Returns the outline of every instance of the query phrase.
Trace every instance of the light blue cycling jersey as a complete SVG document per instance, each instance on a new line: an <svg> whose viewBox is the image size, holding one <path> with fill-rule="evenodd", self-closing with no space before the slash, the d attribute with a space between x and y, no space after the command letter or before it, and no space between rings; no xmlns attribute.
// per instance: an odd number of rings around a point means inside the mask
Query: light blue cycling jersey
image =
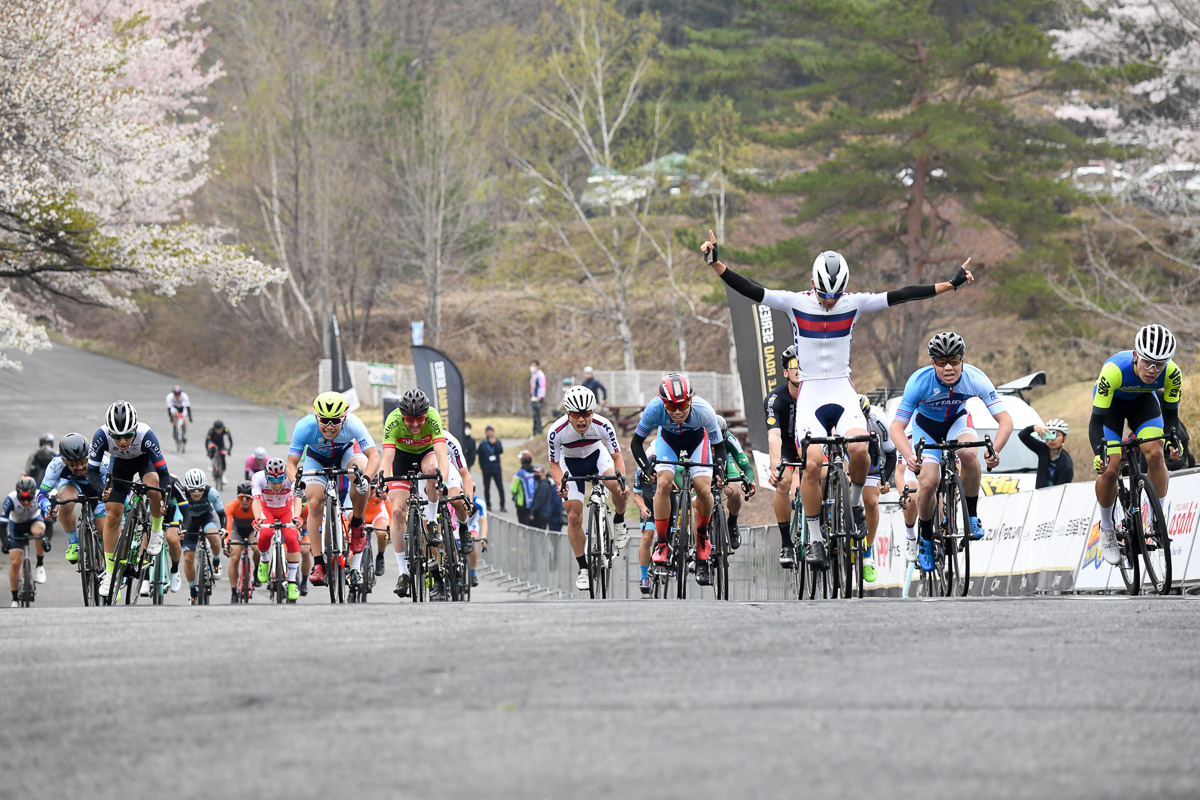
<svg viewBox="0 0 1200 800"><path fill-rule="evenodd" d="M361 420L355 414L348 414L338 433L332 441L322 434L315 414L309 414L295 425L288 455L305 456L326 467L340 465L341 459L346 450L352 448L356 445L363 451L376 446L374 441Z"/></svg>
<svg viewBox="0 0 1200 800"><path fill-rule="evenodd" d="M676 423L668 416L662 397L655 397L644 409L636 430L636 434L644 438L658 428L660 436L679 437L695 434L702 429L707 431L710 444L721 442L723 438L720 432L717 416L711 405L705 399L697 397L692 400L689 415L682 423Z"/></svg>
<svg viewBox="0 0 1200 800"><path fill-rule="evenodd" d="M472 498L473 503L470 516L467 523L470 530L477 531L479 527L479 520L487 517L487 509L484 500L476 493Z"/></svg>
<svg viewBox="0 0 1200 800"><path fill-rule="evenodd" d="M98 496L89 482L87 472L82 476L75 475L67 466L62 456L58 454L48 465L39 488L39 498L48 498L50 493L64 486L70 485L75 487L82 495L94 497ZM111 461L108 453L103 453L99 472L102 484L107 484L110 472Z"/></svg>
<svg viewBox="0 0 1200 800"><path fill-rule="evenodd" d="M936 368L931 365L918 370L908 379L903 396L895 414L895 419L905 422L911 421L914 413L935 422L950 422L965 413L964 407L969 397L977 397L983 401L992 415L1005 411L1005 407L992 382L980 369L965 363L959 381L952 386L945 385L938 376Z"/></svg>

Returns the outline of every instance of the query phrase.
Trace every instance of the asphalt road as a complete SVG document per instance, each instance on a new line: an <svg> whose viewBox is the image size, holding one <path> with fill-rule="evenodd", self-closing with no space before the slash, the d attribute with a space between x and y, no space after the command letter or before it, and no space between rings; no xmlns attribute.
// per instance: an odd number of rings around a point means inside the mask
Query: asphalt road
<svg viewBox="0 0 1200 800"><path fill-rule="evenodd" d="M1200 598L1081 598L725 604L713 602L486 602L513 597L494 587L470 604L331 606L317 601L286 607L50 608L52 591L74 592L73 575L55 552L51 577L34 610L0 610L0 678L9 689L0 703L0 797L521 797L942 797L1196 798L1200 791ZM152 408L172 379L107 362L125 388L100 382L65 401L57 371L40 372L30 358L19 389L4 375L0 396L0 447L6 467L24 458L40 431L93 426L116 388ZM247 448L254 425L272 434L277 412L197 390L203 420L219 412ZM49 356L95 377L97 357L68 350Z"/></svg>

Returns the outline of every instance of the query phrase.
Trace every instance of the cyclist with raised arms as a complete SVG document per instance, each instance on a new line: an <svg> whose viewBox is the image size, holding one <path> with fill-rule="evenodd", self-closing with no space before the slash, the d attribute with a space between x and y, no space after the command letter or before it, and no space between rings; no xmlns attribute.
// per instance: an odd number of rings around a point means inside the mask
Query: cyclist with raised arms
<svg viewBox="0 0 1200 800"><path fill-rule="evenodd" d="M172 480L157 437L145 422L139 422L135 408L123 399L112 404L106 412L104 425L97 430L93 437L88 460L88 479L94 491L101 492L106 504L106 516L102 531L105 560L105 574L101 580L99 591L101 596L108 597L114 569L114 553L119 536L124 510L124 502L129 493L129 487L114 481L131 481L139 475L146 486L168 488ZM163 520L169 499L165 492L148 492L148 504L151 517L151 534L145 550L151 556L160 553L164 543ZM105 453L111 457L110 470L113 483L107 488L103 488L101 470Z"/></svg>
<svg viewBox="0 0 1200 800"><path fill-rule="evenodd" d="M187 416L183 421L182 431L183 441L187 442L187 427L192 418L192 411L188 394L182 390L181 386L175 385L171 391L166 394L166 404L170 423L173 428L177 416Z"/></svg>
<svg viewBox="0 0 1200 800"><path fill-rule="evenodd" d="M795 487L793 483L794 468L786 467L781 478L777 477L775 467L781 460L798 461L797 438L795 433L796 413L796 399L800 388L799 368L796 345L792 344L783 351L780 357L785 382L773 390L763 402L768 432L769 469L768 482L775 489L773 507L781 537L782 546L779 556L780 568L791 569L795 563L794 543L791 538L790 525Z"/></svg>
<svg viewBox="0 0 1200 800"><path fill-rule="evenodd" d="M1166 435L1173 458L1178 458L1178 408L1182 393L1182 371L1173 359L1177 346L1176 337L1162 325L1152 324L1139 329L1132 350L1119 351L1104 362L1093 390L1093 405L1089 428L1089 439L1095 455L1094 468L1098 476L1095 491L1100 510L1100 544L1104 561L1116 565L1120 559L1119 543L1116 536L1113 512L1117 497L1117 484L1122 459L1119 444L1125 424L1137 438L1150 438ZM1169 482L1162 440L1140 446L1146 459L1147 475L1159 497L1166 498ZM1165 390L1161 405L1156 392L1160 389ZM1107 458L1100 451L1107 449Z"/></svg>
<svg viewBox="0 0 1200 800"><path fill-rule="evenodd" d="M655 429L659 432L655 444L656 461L679 461L679 452L687 450L689 461L702 465L690 468L695 496L694 507L696 522L696 576L698 584L707 585L711 582L708 560L712 552L707 529L713 509L711 486L714 466L721 475L726 468L726 452L716 413L707 401L696 396L686 376L672 372L662 378L658 396L645 407L631 442L631 450L639 467L647 474L652 470L644 449L644 441ZM655 463L657 483L653 506L657 539L652 558L654 565L665 565L668 559L672 488L675 465Z"/></svg>
<svg viewBox="0 0 1200 800"><path fill-rule="evenodd" d="M897 450L891 438L890 429L882 409L873 407L866 395L859 394L860 406L867 421L869 431L877 436L877 440L869 445L871 466L863 493L868 529L864 559L863 577L865 582L874 583L877 577L876 567L870 562L873 558L873 549L879 522L879 495L889 493L897 461Z"/></svg>
<svg viewBox="0 0 1200 800"><path fill-rule="evenodd" d="M289 601L295 602L300 596L298 581L301 553L298 530L293 521L299 516L301 507L299 498L295 496L292 481L288 478L286 465L282 459L272 458L267 460L264 469L254 473L251 482L252 505L257 533L258 568L256 578L261 585L269 579L269 550L275 529L266 526L278 521L286 525L280 532L284 542Z"/></svg>
<svg viewBox="0 0 1200 800"><path fill-rule="evenodd" d="M991 380L978 368L965 363L965 341L958 333L942 332L932 337L927 348L932 364L918 370L910 377L890 428L891 438L907 466L918 478L918 523L920 538L917 560L921 569L928 572L934 569L933 520L940 469L921 469L904 428L911 422L913 440L934 443L979 441L965 406L969 397L979 397L998 424L993 448L996 454L987 454L985 458L989 469L999 465L999 455L1013 431L1013 422ZM974 541L984 537L984 529L977 515L977 507L982 468L973 449L957 451L965 499L970 521L970 536ZM943 454L937 450L924 450L923 462L940 465Z"/></svg>
<svg viewBox="0 0 1200 800"><path fill-rule="evenodd" d="M39 490L39 499L44 498L48 501L51 495L61 501L70 501L82 496L99 499L99 493L93 489L87 479L89 442L81 433L71 432L64 436L59 446L59 453L46 467ZM78 561L77 507L73 504L51 507L49 517L52 521L61 517L68 544L64 555L68 563L74 564ZM102 482L107 482L110 461L106 456L102 459L101 476ZM106 512L103 503L96 503L93 519L101 519Z"/></svg>
<svg viewBox="0 0 1200 800"><path fill-rule="evenodd" d="M451 471L445 433L439 413L431 407L428 396L420 389L409 389L402 395L398 404L385 421L383 451L383 473L388 481L392 542L400 574L394 591L400 597L407 597L412 589L406 555L407 501L414 486L404 477L409 474L433 474L437 470L443 477L443 481L449 481ZM428 480L425 487L426 500L435 504L438 498L436 481Z"/></svg>
<svg viewBox="0 0 1200 800"><path fill-rule="evenodd" d="M302 456L304 472L333 467L344 469L358 468L363 474L352 482L350 492L352 507L349 529L351 550L359 552L364 548L363 516L372 480L380 464L378 448L360 418L350 412L349 403L341 393L330 391L318 395L313 404L314 411L296 423L289 448L286 470L297 494L305 494L308 507L307 531L314 555L310 582L317 586L325 585L324 540L323 530L325 478L321 476L300 477Z"/></svg>
<svg viewBox="0 0 1200 800"><path fill-rule="evenodd" d="M796 400L796 435L798 443L806 433L822 438L828 429L848 438L867 435L866 426L850 376L851 335L859 316L913 300L926 299L948 292L973 280L968 258L949 281L927 285L915 285L879 293L848 293L849 269L845 258L835 250L819 253L812 266L811 291L795 292L772 290L735 272L718 260L715 234L709 230L710 240L701 244L705 259L728 286L751 300L788 313L793 325L801 385ZM820 446L810 446L800 490L811 544L805 560L818 567L827 561L819 522L823 488L821 476L822 454ZM862 495L871 463L866 442L847 445L854 520L862 536L867 534L866 515Z"/></svg>
<svg viewBox="0 0 1200 800"><path fill-rule="evenodd" d="M568 537L579 568L576 583L577 590L586 591L590 584L585 549L585 533L583 529L584 504L590 498L590 486L586 482L573 480L563 489L564 468L569 475L617 475L622 472L616 466L623 466L623 458L614 426L605 417L594 414L598 402L593 391L585 386L571 386L564 394L563 407L566 413L550 426L547 437L550 476L563 499L568 519ZM618 552L624 548L630 535L624 517L630 487L626 485L622 491L615 482L608 485L615 510L613 520L613 546Z"/></svg>

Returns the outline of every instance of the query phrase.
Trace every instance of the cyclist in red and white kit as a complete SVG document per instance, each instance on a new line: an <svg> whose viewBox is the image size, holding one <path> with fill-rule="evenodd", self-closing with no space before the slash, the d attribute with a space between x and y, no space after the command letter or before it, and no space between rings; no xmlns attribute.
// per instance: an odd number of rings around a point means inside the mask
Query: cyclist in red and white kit
<svg viewBox="0 0 1200 800"><path fill-rule="evenodd" d="M731 270L718 259L716 236L709 230L710 239L700 246L706 261L729 287L756 303L787 312L792 322L801 383L796 399L795 433L798 445L806 434L822 438L829 429L848 438L867 435L867 423L860 407L857 392L850 379L851 332L860 315L914 300L931 298L973 281L968 258L949 281L928 285L915 285L879 293L848 293L849 269L845 258L835 250L819 253L812 266L810 291L793 292L770 289ZM805 559L815 566L824 566L827 558L819 522L822 497L821 465L823 456L819 445L809 446L807 467L801 481L800 492L812 544ZM867 536L866 516L862 495L871 462L867 443L848 444L853 516L860 535Z"/></svg>
<svg viewBox="0 0 1200 800"><path fill-rule="evenodd" d="M265 469L254 474L252 478L253 509L259 531L257 544L260 555L257 578L261 584L269 579L269 550L274 530L267 526L279 521L287 525L281 532L285 543L288 581L288 600L294 602L300 595L297 579L300 559L299 533L293 522L300 510L300 499L294 495L292 481L288 478L284 461L278 458L272 458L267 461Z"/></svg>

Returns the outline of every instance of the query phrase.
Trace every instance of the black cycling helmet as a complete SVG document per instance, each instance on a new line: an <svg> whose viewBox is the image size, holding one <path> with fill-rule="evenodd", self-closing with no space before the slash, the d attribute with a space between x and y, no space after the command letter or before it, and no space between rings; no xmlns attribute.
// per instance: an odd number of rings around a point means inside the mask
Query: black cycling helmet
<svg viewBox="0 0 1200 800"><path fill-rule="evenodd" d="M87 458L89 450L88 442L82 434L75 432L71 432L64 436L59 445L59 452L63 459L70 462L76 462L81 461Z"/></svg>
<svg viewBox="0 0 1200 800"><path fill-rule="evenodd" d="M251 481L243 480L236 486L236 494L239 496L253 496Z"/></svg>
<svg viewBox="0 0 1200 800"><path fill-rule="evenodd" d="M792 359L797 358L797 352L796 347L793 343L781 352L780 359L786 367L787 362Z"/></svg>
<svg viewBox="0 0 1200 800"><path fill-rule="evenodd" d="M928 343L928 353L931 358L947 358L957 356L963 356L965 352L965 341L960 335L954 332L947 331L934 335Z"/></svg>
<svg viewBox="0 0 1200 800"><path fill-rule="evenodd" d="M33 499L37 490L37 484L32 477L23 474L18 480L15 487L18 498L23 501Z"/></svg>
<svg viewBox="0 0 1200 800"><path fill-rule="evenodd" d="M224 429L223 421L219 420L214 420L212 427L215 429Z"/></svg>
<svg viewBox="0 0 1200 800"><path fill-rule="evenodd" d="M52 448L54 444L54 435L51 433L44 433L39 439L39 446L48 446Z"/></svg>
<svg viewBox="0 0 1200 800"><path fill-rule="evenodd" d="M430 402L428 397L424 392L419 389L409 389L401 396L398 407L403 416L418 417L426 414L430 407Z"/></svg>

